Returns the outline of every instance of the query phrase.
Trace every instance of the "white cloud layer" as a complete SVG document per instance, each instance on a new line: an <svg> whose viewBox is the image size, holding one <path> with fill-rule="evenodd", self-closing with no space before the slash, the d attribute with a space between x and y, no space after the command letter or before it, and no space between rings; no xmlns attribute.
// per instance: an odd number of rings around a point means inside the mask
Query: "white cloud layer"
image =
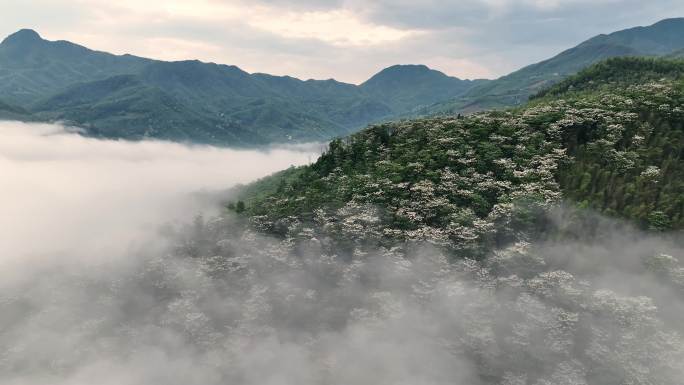
<svg viewBox="0 0 684 385"><path fill-rule="evenodd" d="M326 251L330 239L267 238L245 228L242 221L229 215L192 221L190 216L217 202L211 198L195 200L190 193L199 189L221 189L309 159L306 149L273 150L268 152L241 151L158 142L102 141L65 133L61 126L0 122L0 326L0 383L4 385L215 385L424 384L447 385L534 384L678 384L684 375L683 304L684 272L681 239L642 234L612 221L595 220L591 230L565 219L578 213L560 211L550 218L555 227L579 236L577 240L556 240L534 245L523 242L505 247L480 263L470 260L455 261L431 247L388 247L348 256L342 248ZM176 217L185 223L168 228L164 237L155 234L158 224Z"/></svg>
<svg viewBox="0 0 684 385"><path fill-rule="evenodd" d="M209 192L225 189L237 183L244 183L290 166L305 163L314 157L308 149L275 149L268 151L247 151L198 146L189 147L184 145L157 141L130 142L92 139L65 132L61 126L10 122L0 122L0 204L0 264L25 258L52 258L67 254L87 258L91 254L116 255L137 239L154 234L162 223L176 219L185 220L198 213L214 208L216 203L191 194L201 190Z"/></svg>

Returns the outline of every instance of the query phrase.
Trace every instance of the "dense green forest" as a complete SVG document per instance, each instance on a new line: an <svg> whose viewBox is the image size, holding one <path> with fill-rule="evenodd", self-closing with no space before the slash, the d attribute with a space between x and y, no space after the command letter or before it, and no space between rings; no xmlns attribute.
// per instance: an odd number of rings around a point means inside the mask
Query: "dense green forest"
<svg viewBox="0 0 684 385"><path fill-rule="evenodd" d="M410 383L413 378L426 379L423 383L461 383L487 385L679 384L683 371L681 302L684 279L681 237L667 230L683 228L683 151L684 62L623 57L598 64L539 96L521 108L462 116L436 117L373 125L356 134L332 141L316 163L283 171L240 189L228 207L232 212L211 220L197 219L176 252L199 263L194 276L209 271L234 286L217 297L241 304L247 313L259 303L260 316L246 320L252 333L305 344L317 363L322 360L332 383L358 383L358 377L348 380L338 359L349 341L364 341L354 353L354 367L370 370L381 383ZM372 357L387 357L399 371L377 372L378 361ZM304 323L315 330L298 341L291 330ZM328 331L344 336L330 347ZM607 219L596 210L627 221ZM277 326L261 333L262 324ZM401 345L411 346L406 357ZM378 346L390 348L378 355Z"/></svg>
<svg viewBox="0 0 684 385"><path fill-rule="evenodd" d="M340 218L368 215L378 217L362 228L363 235L376 238L431 239L446 244L478 244L484 240L498 244L509 240L500 223L512 220L503 228L544 228L531 213L554 205L563 200L636 222L640 227L660 230L684 228L684 88L682 80L684 62L659 59L620 58L597 64L540 95L526 106L518 109L461 116L427 118L375 125L349 137L333 140L318 161L311 165L287 170L243 188L240 199L245 201L247 213L261 219L277 232L279 220L293 216L308 221L327 215Z"/></svg>

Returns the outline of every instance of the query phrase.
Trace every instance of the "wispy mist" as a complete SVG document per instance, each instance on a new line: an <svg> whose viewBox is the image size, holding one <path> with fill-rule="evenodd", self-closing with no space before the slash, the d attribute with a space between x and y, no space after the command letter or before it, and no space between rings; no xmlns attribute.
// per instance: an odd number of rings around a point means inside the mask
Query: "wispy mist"
<svg viewBox="0 0 684 385"><path fill-rule="evenodd" d="M201 211L215 209L215 202L203 201L192 194L198 191L222 190L238 183L245 183L289 166L303 164L315 158L314 147L276 148L266 151L251 151L199 146L188 146L169 142L151 141L133 142L91 139L70 133L58 125L0 122L0 213L0 263L16 258L37 257L54 257L57 252L67 255L91 256L125 249L132 241L157 230L161 223L178 219L184 220Z"/></svg>
<svg viewBox="0 0 684 385"><path fill-rule="evenodd" d="M150 142L132 143L100 141L68 135L53 127L4 124L2 134L15 136L0 146L2 174L11 188L2 191L3 210L13 213L10 219L3 218L1 231L9 241L12 264L4 264L0 283L0 383L14 385L84 385L203 384L273 385L356 384L547 385L617 384L679 384L684 373L684 347L681 324L684 284L683 249L676 239L646 234L609 220L591 220L595 227L589 231L563 209L551 220L567 237L531 244L519 242L495 251L482 261L454 260L435 247L398 244L388 247L370 247L348 254L330 247L329 239L288 235L279 240L255 233L239 219L224 214L191 219L201 205L186 194L201 188L219 189L307 159L308 153L279 150L263 153L188 147L174 144ZM161 233L156 230L174 217L181 219Z"/></svg>

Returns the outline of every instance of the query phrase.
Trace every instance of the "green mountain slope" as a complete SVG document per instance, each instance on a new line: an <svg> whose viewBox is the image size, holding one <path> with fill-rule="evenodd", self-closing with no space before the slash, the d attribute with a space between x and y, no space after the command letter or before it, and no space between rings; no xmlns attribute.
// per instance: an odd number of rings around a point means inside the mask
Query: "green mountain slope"
<svg viewBox="0 0 684 385"><path fill-rule="evenodd" d="M149 137L226 145L256 145L274 142L301 141L320 141L347 134L370 123L405 114L416 106L430 104L460 95L470 87L473 82L460 80L423 67L400 66L383 72L362 87L330 80L306 80L262 74L248 74L237 67L196 61L163 62L129 56L119 56L98 52L64 41L46 41L32 30L22 30L6 38L0 45L0 98L34 113L37 119L63 121L83 127L88 134L116 138L137 139Z"/></svg>
<svg viewBox="0 0 684 385"><path fill-rule="evenodd" d="M102 79L115 75L131 73L141 70L143 66L151 62L150 60L128 55L120 56L90 50L84 47L65 41L48 41L41 38L34 30L22 30L5 38L0 45L0 97L11 103L28 107L37 99L48 96L75 83Z"/></svg>
<svg viewBox="0 0 684 385"><path fill-rule="evenodd" d="M233 143L239 145L255 144L252 142L244 142L239 133L247 137L249 133L242 132L238 126L230 130L217 130L218 120L209 119L187 107L171 95L158 88L143 83L135 75L121 75L102 80L73 86L61 93L39 103L33 108L37 115L43 118L65 121L70 124L86 128L89 134L97 137L134 139L155 138L179 141L213 143ZM258 143L260 138L251 135Z"/></svg>
<svg viewBox="0 0 684 385"><path fill-rule="evenodd" d="M432 70L423 65L396 65L383 70L369 79L360 86L362 90L391 106L394 111L399 112L410 111L421 106L434 104L440 101L447 100L462 94L482 81L471 81L450 77L438 71Z"/></svg>
<svg viewBox="0 0 684 385"><path fill-rule="evenodd" d="M216 100L212 103L202 104L202 95L191 89L184 96L181 83L163 84L156 85L135 75L122 75L99 81L75 85L60 93L36 104L33 108L37 115L47 119L65 121L88 129L89 134L103 137L132 139L153 138L218 144L245 145L257 145L274 141L325 139L345 130L323 118L316 118L299 111L299 107L286 100L260 98L244 99L240 105L236 101L231 108L221 107L221 100Z"/></svg>
<svg viewBox="0 0 684 385"><path fill-rule="evenodd" d="M14 106L0 100L0 120L31 120L31 116L29 112L24 109L20 107Z"/></svg>
<svg viewBox="0 0 684 385"><path fill-rule="evenodd" d="M595 91L605 88L612 89L620 86L626 87L645 82L664 79L676 79L682 76L682 61L677 59L666 60L651 58L611 58L587 68L577 74L533 95L530 99L537 99L549 96L562 96L569 93L576 93L586 91Z"/></svg>
<svg viewBox="0 0 684 385"><path fill-rule="evenodd" d="M214 144L255 145L273 142L324 140L349 133L356 126L389 114L391 110L383 104L366 99L353 85L351 92L341 82L323 88L316 82L305 82L290 78L285 86L276 83L278 78L260 75L256 78L234 67L193 62L153 63L137 75L118 76L99 81L79 84L38 103L32 107L39 115L48 119L69 121L77 125L89 127L90 133L132 139L151 137L176 140L180 139ZM137 101L132 106L130 99Z"/></svg>
<svg viewBox="0 0 684 385"><path fill-rule="evenodd" d="M562 93L563 85L521 109L477 114L463 118L441 117L375 125L347 138L331 142L328 150L312 165L288 170L250 185L242 193L247 211L256 217L261 226L279 232L285 219L295 217L307 222L330 216L340 225L358 223L361 232L380 241L395 238L432 241L465 249L472 254L472 248L486 241L502 245L521 228L543 229L546 224L538 222L534 213L566 200L634 221L641 226L655 229L684 228L684 62L624 58L599 64L566 81L576 88Z"/></svg>
<svg viewBox="0 0 684 385"><path fill-rule="evenodd" d="M594 63L611 57L632 56L661 56L684 49L684 18L665 19L648 27L638 27L594 37L547 60L526 67L493 81L477 86L458 99L432 107L429 112L448 112L461 111L470 112L495 107L503 107L523 104L528 97Z"/></svg>

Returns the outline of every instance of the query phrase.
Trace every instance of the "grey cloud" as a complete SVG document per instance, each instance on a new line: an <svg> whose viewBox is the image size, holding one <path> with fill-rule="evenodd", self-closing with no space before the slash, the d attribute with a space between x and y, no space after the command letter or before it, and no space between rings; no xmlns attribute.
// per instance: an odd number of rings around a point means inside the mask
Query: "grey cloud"
<svg viewBox="0 0 684 385"><path fill-rule="evenodd" d="M501 1L495 2L479 0L456 1L450 0L430 0L426 2L402 1L376 1L366 5L362 3L356 4L351 0L347 4L369 19L380 24L406 28L416 28L430 30L460 26L478 30L496 29L500 26L515 25L522 27L527 23L529 27L550 22L574 21L591 28L602 26L618 25L627 21L632 25L648 22L653 18L658 19L675 16L684 9L680 2L669 0L656 1L645 4L641 1L631 0L597 1L593 2L581 0L553 2L533 1Z"/></svg>
<svg viewBox="0 0 684 385"><path fill-rule="evenodd" d="M314 66L320 69L318 73L328 73L330 77L348 79L351 75L359 82L383 67L398 63L429 63L435 57L447 57L477 63L493 75L502 75L537 61L550 57L595 35L639 25L648 25L661 19L684 14L684 6L678 2L666 0L646 3L634 0L595 2L577 1L559 2L557 6L543 7L534 2L510 2L494 3L476 0L462 1L432 0L427 2L397 1L358 2L349 0L342 2L323 2L309 8L308 2L263 2L271 6L287 8L295 7L302 10L347 9L372 23L403 29L424 31L422 35L378 47L338 47L313 39L291 39L257 31L245 26L234 27L224 33L206 33L195 38L212 40L228 46L243 46L247 50L267 53L263 56L267 62L269 53L284 55L295 61L301 61L305 67ZM437 68L452 75L464 77L461 68Z"/></svg>
<svg viewBox="0 0 684 385"><path fill-rule="evenodd" d="M260 4L298 10L327 10L341 8L344 4L346 0L258 0L247 2L247 4ZM214 0L218 2L225 2L225 0Z"/></svg>
<svg viewBox="0 0 684 385"><path fill-rule="evenodd" d="M541 1L430 0L426 1L374 1L340 0L312 1L258 0L254 2L230 2L247 7L260 5L294 12L345 10L370 23L405 30L421 30L422 34L391 43L372 46L336 46L317 39L290 38L259 30L239 21L199 21L179 16L165 16L148 23L116 24L113 30L106 30L95 23L89 23L98 6L84 4L78 7L69 2L36 0L28 3L10 0L1 4L2 32L8 34L19 28L29 27L48 30L51 37L99 34L103 37L129 35L130 39L121 41L118 52L127 52L139 42L154 38L164 37L214 45L219 50L201 54L203 60L234 64L253 72L266 72L303 78L335 78L342 81L361 82L386 66L404 63L423 63L454 76L465 77L499 76L554 55L595 35L639 25L647 25L664 18L684 15L684 5L681 1L663 0L645 2L634 0L608 0L592 1L580 0L545 2ZM461 59L473 64L468 68L446 63L450 60L455 63ZM228 3L223 0L215 0L216 3Z"/></svg>
<svg viewBox="0 0 684 385"><path fill-rule="evenodd" d="M464 55L502 75L531 63L545 59L600 33L607 33L626 28L653 23L665 18L681 16L684 12L684 6L681 2L669 0L646 2L635 0L600 1L596 2L578 1L559 2L554 7L542 7L540 2L517 1L503 2L432 0L428 2L386 1L373 2L371 6L358 5L359 13L374 23L409 29L423 29L433 32L426 37L424 44L434 51L448 50L449 43L454 41L465 47L465 52L454 52L454 55Z"/></svg>

